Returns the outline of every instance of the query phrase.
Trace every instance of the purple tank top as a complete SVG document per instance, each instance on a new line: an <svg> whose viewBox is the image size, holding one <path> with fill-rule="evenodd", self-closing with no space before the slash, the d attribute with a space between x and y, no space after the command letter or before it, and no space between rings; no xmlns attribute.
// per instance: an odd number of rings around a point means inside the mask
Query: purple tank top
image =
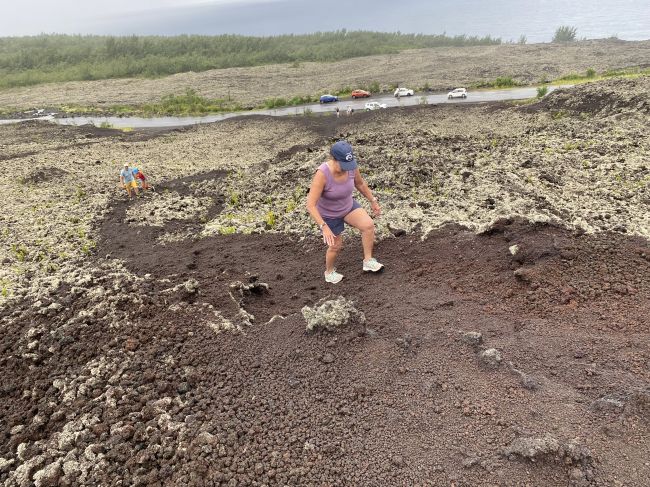
<svg viewBox="0 0 650 487"><path fill-rule="evenodd" d="M353 204L353 196L355 171L348 171L348 178L342 182L335 181L327 163L322 163L318 169L323 172L327 180L320 198L317 203L317 208L322 217L327 218L340 218L345 216L351 211Z"/></svg>

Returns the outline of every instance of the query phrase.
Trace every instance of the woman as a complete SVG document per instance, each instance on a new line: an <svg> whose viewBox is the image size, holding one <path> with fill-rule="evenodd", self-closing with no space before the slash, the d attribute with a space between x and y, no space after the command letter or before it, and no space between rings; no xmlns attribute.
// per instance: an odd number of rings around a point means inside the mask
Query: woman
<svg viewBox="0 0 650 487"><path fill-rule="evenodd" d="M307 200L307 208L311 216L319 227L328 246L325 262L325 281L334 284L340 282L344 276L335 271L334 264L342 246L342 234L345 222L361 231L364 256L363 271L379 272L384 267L372 255L373 251L375 231L373 220L352 196L354 188L363 194L371 204L373 214L378 217L381 213L381 208L360 173L351 145L346 141L338 141L330 148L330 159L319 167L312 181Z"/></svg>

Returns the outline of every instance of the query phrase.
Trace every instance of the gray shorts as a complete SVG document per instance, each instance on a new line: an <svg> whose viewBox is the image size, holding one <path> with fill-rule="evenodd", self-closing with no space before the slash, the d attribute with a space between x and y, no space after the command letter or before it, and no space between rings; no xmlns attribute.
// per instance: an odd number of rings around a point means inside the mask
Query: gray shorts
<svg viewBox="0 0 650 487"><path fill-rule="evenodd" d="M362 206L353 198L353 204L351 209L344 217L332 218L327 218L323 217L323 219L327 225L334 234L336 236L340 235L344 230L345 223L344 219L346 215L359 208Z"/></svg>

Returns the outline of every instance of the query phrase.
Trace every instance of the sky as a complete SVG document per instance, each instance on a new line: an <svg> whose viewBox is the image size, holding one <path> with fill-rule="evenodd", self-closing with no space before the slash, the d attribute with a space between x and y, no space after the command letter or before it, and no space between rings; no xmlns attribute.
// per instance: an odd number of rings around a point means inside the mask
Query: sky
<svg viewBox="0 0 650 487"><path fill-rule="evenodd" d="M195 5L205 3L205 0L0 0L0 36L34 35L41 33L89 33L88 27L98 27L114 18L117 22L123 15L131 13L144 13L148 11ZM210 3L223 4L230 2L242 0L217 0Z"/></svg>
<svg viewBox="0 0 650 487"><path fill-rule="evenodd" d="M556 28L563 25L576 26L579 38L600 38L614 36L627 40L650 40L650 0L507 0L326 0L188 0L0 0L0 37L50 33L118 35L238 34L262 36L293 33L298 34L341 29L412 33L491 36L507 41L517 41L522 34L531 42L549 42Z"/></svg>

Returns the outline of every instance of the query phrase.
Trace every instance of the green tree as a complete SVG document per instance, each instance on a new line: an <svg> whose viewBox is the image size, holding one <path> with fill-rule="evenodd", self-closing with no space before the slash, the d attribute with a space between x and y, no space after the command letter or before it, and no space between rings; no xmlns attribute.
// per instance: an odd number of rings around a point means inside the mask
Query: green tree
<svg viewBox="0 0 650 487"><path fill-rule="evenodd" d="M575 41L577 29L572 26L561 26L556 29L552 42L570 42Z"/></svg>

